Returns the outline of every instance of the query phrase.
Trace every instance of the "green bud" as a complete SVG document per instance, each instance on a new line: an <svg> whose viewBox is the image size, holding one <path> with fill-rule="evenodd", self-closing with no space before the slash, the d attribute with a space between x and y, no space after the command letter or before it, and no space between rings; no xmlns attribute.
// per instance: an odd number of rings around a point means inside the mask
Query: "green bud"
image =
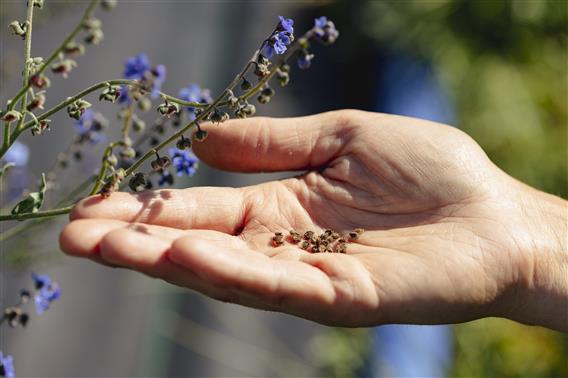
<svg viewBox="0 0 568 378"><path fill-rule="evenodd" d="M143 111L147 111L151 109L152 105L151 100L145 97L143 98L141 98L138 102L138 108Z"/></svg>
<svg viewBox="0 0 568 378"><path fill-rule="evenodd" d="M111 10L116 7L117 3L117 0L103 0L101 4L102 8L106 10Z"/></svg>
<svg viewBox="0 0 568 378"><path fill-rule="evenodd" d="M194 133L194 137L198 142L202 142L207 138L208 134L206 131L199 129Z"/></svg>

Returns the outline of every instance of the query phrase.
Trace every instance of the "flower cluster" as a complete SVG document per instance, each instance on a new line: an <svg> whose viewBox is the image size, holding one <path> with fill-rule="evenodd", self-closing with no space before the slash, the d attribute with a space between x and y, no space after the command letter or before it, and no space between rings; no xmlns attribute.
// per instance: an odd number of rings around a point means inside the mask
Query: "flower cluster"
<svg viewBox="0 0 568 378"><path fill-rule="evenodd" d="M9 355L4 356L2 352L0 350L0 377L13 378L15 377L15 370L13 364L13 356Z"/></svg>
<svg viewBox="0 0 568 378"><path fill-rule="evenodd" d="M0 320L0 324L5 322L11 327L26 327L30 317L28 312L24 309L33 297L36 312L39 316L49 309L52 303L60 298L61 290L58 284L52 280L49 276L32 273L32 277L34 285L32 290L24 289L20 290L19 301L16 305L8 307L5 309ZM0 350L0 377L15 377L15 371L12 356L4 356Z"/></svg>
<svg viewBox="0 0 568 378"><path fill-rule="evenodd" d="M170 148L169 153L173 166L176 170L177 176L181 176L186 175L190 177L196 173L198 166L199 161L195 155L190 151L186 150L181 150L177 148Z"/></svg>
<svg viewBox="0 0 568 378"><path fill-rule="evenodd" d="M265 41L263 46L261 50L261 54L265 57L270 59L275 53L279 55L286 53L287 47L294 41L294 30L293 26L294 22L292 19L287 19L282 16L279 16L279 22L273 34Z"/></svg>
<svg viewBox="0 0 568 378"><path fill-rule="evenodd" d="M61 289L57 283L52 281L50 277L46 275L39 275L32 272L32 277L34 281L35 287L36 292L34 296L34 301L36 309L37 315L41 314L49 309L52 302L60 298L61 293Z"/></svg>
<svg viewBox="0 0 568 378"><path fill-rule="evenodd" d="M166 78L166 68L162 63L153 67L150 63L148 56L145 54L140 54L129 58L124 63L124 70L123 75L125 79L138 80L140 83L140 87L133 91L133 95L135 98L143 96L146 92L149 92L151 97L155 99L159 96L162 85ZM119 99L120 103L130 102L127 90L124 90Z"/></svg>

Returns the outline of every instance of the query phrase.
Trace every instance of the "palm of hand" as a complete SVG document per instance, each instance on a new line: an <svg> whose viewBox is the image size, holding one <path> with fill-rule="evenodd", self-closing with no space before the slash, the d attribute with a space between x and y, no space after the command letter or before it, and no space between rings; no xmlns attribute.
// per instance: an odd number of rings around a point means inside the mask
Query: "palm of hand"
<svg viewBox="0 0 568 378"><path fill-rule="evenodd" d="M324 121L311 117L288 129L279 140L274 138L275 128L261 119L245 129L234 124L212 132L211 140L195 148L204 160L219 167L247 171L316 168L301 176L242 189L200 188L177 191L150 192L137 197L117 193L108 200L87 199L76 208L73 218L87 218L70 223L62 235L62 248L69 253L89 257L101 262L135 269L202 292L215 298L255 307L287 312L325 323L343 325L369 325L388 322L413 323L440 323L470 320L484 315L495 298L502 294L513 271L496 271L497 262L511 243L494 197L502 177L474 142L460 132L444 126L400 117L375 115L359 112L329 113ZM344 232L362 226L366 231L355 243L349 244L347 254L329 253L311 254L289 243L277 248L271 246L271 237L275 231L332 229ZM327 130L317 123L330 122L329 117L335 117ZM225 145L222 155L214 152L216 146ZM241 140L232 148L232 140Z"/></svg>

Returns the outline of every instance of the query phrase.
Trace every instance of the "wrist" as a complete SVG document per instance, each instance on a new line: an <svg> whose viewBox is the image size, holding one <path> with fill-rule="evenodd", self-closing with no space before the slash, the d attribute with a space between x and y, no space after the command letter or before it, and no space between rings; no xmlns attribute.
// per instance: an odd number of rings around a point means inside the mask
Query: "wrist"
<svg viewBox="0 0 568 378"><path fill-rule="evenodd" d="M512 230L517 248L515 252L516 258L515 279L512 283L505 317L527 324L538 325L563 331L568 331L568 265L567 226L568 202L560 198L536 190L521 183L515 199L518 218L514 223L515 230Z"/></svg>

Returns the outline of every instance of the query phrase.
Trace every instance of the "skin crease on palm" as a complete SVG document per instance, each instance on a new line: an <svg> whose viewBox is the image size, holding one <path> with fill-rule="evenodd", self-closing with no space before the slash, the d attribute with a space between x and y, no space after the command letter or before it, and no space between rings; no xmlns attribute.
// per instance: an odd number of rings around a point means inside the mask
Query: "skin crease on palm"
<svg viewBox="0 0 568 378"><path fill-rule="evenodd" d="M299 176L243 188L198 187L180 190L147 191L137 194L115 193L108 199L91 197L79 202L60 238L61 249L70 255L86 257L103 264L128 268L204 293L213 298L257 308L285 312L326 324L344 326L369 326L388 323L440 324L462 322L489 316L498 316L566 331L568 327L568 256L566 242L566 201L521 184L496 167L472 139L455 128L418 119L352 110L344 110L297 118L254 118L204 126L210 132L206 142L194 142L194 152L207 164L225 170L243 172L303 171ZM347 253L309 253L288 242L276 248L270 244L274 231L332 229L345 232L358 227L366 230L357 241L348 245Z"/></svg>

